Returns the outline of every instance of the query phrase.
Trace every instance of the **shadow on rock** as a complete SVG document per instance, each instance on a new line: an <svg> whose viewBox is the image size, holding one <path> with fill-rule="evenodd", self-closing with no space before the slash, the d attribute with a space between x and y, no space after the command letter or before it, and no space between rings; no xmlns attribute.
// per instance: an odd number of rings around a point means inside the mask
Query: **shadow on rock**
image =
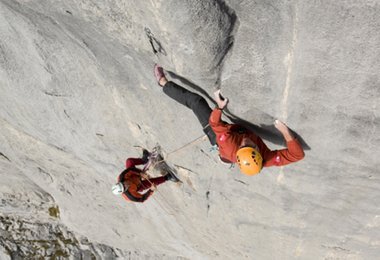
<svg viewBox="0 0 380 260"><path fill-rule="evenodd" d="M185 85L201 94L202 96L207 98L207 99L211 100L214 105L216 105L216 103L210 95L203 89L197 85L183 77L171 71L166 71L170 76L171 78L179 81L183 84L180 85Z"/></svg>
<svg viewBox="0 0 380 260"><path fill-rule="evenodd" d="M232 123L241 125L250 130L259 136L263 139L275 144L280 145L286 146L285 141L282 135L275 127L273 123L263 124L259 126L248 121L240 118L230 113L227 108L225 114L229 119ZM300 142L304 150L311 150L310 147L298 133L289 127L290 130L293 134ZM263 117L270 118L270 122L274 122L276 118L273 117L261 111Z"/></svg>

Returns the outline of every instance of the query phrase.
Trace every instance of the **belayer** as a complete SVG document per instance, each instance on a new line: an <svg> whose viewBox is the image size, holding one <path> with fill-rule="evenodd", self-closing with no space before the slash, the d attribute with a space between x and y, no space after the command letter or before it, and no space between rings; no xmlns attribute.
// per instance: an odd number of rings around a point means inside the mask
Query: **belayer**
<svg viewBox="0 0 380 260"><path fill-rule="evenodd" d="M118 176L117 183L112 186L112 192L116 195L122 195L127 201L138 202L143 202L147 200L153 193L156 187L157 186L169 180L176 182L177 181L175 177L169 173L163 176L153 178L149 178L149 176L139 168L136 168L137 165L143 165L148 163L149 152L144 149L142 158L128 158L126 161L126 169Z"/></svg>
<svg viewBox="0 0 380 260"><path fill-rule="evenodd" d="M277 166L281 166L296 162L304 158L304 152L302 146L289 129L284 123L278 120L275 121L275 126L283 136L287 145L287 149L275 150L270 150L266 145L261 138L251 131L238 124L229 124L221 120L222 111L228 103L228 99L222 97L218 89L214 94L215 100L217 104L216 108L212 110L204 98L168 80L165 75L163 68L156 64L154 68L154 72L157 82L163 89L164 93L181 104L186 106L192 110L201 124L204 132L212 145L217 144L221 161L228 163L236 163L239 165L241 172L247 175L254 175L259 173L263 167Z"/></svg>

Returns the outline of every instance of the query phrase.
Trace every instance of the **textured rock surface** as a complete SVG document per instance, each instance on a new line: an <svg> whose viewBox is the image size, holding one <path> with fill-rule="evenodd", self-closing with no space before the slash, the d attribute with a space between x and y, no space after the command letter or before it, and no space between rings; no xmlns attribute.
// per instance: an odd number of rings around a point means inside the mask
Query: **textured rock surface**
<svg viewBox="0 0 380 260"><path fill-rule="evenodd" d="M380 2L376 0L354 1L252 1L248 0L158 1L22 1L0 0L0 194L0 232L5 239L0 240L0 258L29 256L33 255L108 258L203 258L240 259L375 259L380 249L380 181L379 175L380 115L380 61ZM307 150L304 161L286 167L265 169L259 176L249 178L220 164L205 140L169 156L170 161L177 169L184 185L166 184L145 204L130 204L110 194L110 189L126 158L141 153L134 146L154 147L158 142L168 154L203 134L193 114L164 95L154 80L151 69L156 61L171 71L170 78L203 95L214 106L209 98L215 88L221 88L230 101L226 115L232 120L250 122L247 126L257 131L274 150L284 144L272 125L274 118L281 118L300 135Z"/></svg>
<svg viewBox="0 0 380 260"><path fill-rule="evenodd" d="M112 248L103 245L87 243L86 238L79 242L72 233L57 225L53 225L49 223L42 223L37 220L27 220L6 218L0 217L1 225L2 225L0 230L1 234L0 244L5 251L2 256L11 259L46 259L51 258L56 259L61 257L75 259L111 259L121 255L116 253Z"/></svg>

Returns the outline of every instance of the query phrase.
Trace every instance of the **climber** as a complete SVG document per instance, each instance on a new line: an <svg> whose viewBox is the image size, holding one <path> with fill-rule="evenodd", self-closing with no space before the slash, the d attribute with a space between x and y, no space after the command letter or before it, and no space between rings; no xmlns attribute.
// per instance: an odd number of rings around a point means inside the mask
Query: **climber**
<svg viewBox="0 0 380 260"><path fill-rule="evenodd" d="M228 99L222 97L218 89L214 94L214 95L217 106L212 112L210 116L209 122L216 136L216 140L219 147L219 153L222 161L235 163L237 162L242 172L248 175L254 175L260 172L263 167L276 166L283 166L300 160L304 158L304 152L302 146L285 124L279 120L275 120L275 126L283 136L287 145L287 149L275 150L273 151L269 149L259 136L258 136L251 131L237 124L228 124L222 121L221 118L223 108L227 105Z"/></svg>
<svg viewBox="0 0 380 260"><path fill-rule="evenodd" d="M168 173L166 175L154 178L150 178L146 173L139 169L134 166L139 165L146 164L148 161L149 155L148 151L144 149L142 158L128 158L126 161L126 168L118 177L118 181L112 188L112 192L116 195L122 195L127 201L138 202L143 202L147 200L153 193L157 186L169 180L172 181L177 181L174 176Z"/></svg>
<svg viewBox="0 0 380 260"><path fill-rule="evenodd" d="M275 120L275 126L283 136L287 145L286 149L277 150L271 151L265 144L260 137L242 126L235 124L229 124L221 120L222 111L226 106L229 100L221 95L220 90L215 91L214 95L217 106L213 111L202 97L183 88L167 79L161 66L155 65L154 72L157 82L163 89L164 93L177 101L193 110L210 140L211 144L217 144L219 151L219 156L221 161L227 163L236 163L239 165L241 172L247 175L254 175L259 173L263 167L276 166L283 166L303 159L304 153L302 146L285 124L279 120ZM205 118L209 119L205 123Z"/></svg>

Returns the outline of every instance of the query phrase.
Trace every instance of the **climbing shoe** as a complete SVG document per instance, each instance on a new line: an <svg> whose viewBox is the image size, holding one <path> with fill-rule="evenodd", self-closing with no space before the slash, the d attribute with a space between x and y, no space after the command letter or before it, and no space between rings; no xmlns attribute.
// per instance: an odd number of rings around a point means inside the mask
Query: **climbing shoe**
<svg viewBox="0 0 380 260"><path fill-rule="evenodd" d="M155 64L154 69L154 73L157 81L159 84L160 79L164 77L165 77L165 75L162 67L161 67L157 64Z"/></svg>

